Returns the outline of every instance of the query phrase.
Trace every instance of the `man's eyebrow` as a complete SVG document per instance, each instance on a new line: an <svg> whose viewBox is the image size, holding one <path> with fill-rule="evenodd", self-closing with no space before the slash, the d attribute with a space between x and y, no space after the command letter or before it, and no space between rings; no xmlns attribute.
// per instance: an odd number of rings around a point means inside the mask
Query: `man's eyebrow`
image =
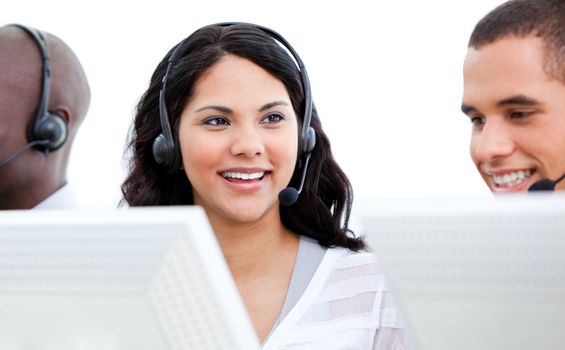
<svg viewBox="0 0 565 350"><path fill-rule="evenodd" d="M519 105L530 106L539 105L540 103L539 101L533 98L525 96L526 95L516 95L502 100L498 102L497 103L496 105L498 108L510 105Z"/></svg>
<svg viewBox="0 0 565 350"><path fill-rule="evenodd" d="M501 100L496 103L496 107L499 108L512 105L533 106L541 104L538 100L524 95L517 95ZM463 113L468 115L470 113L478 112L478 109L472 105L462 104L461 106L461 110Z"/></svg>
<svg viewBox="0 0 565 350"><path fill-rule="evenodd" d="M227 114L233 114L233 110L227 107L219 105L209 105L198 109L196 112L200 112L205 110L210 109L216 110Z"/></svg>
<svg viewBox="0 0 565 350"><path fill-rule="evenodd" d="M275 102L271 102L264 105L258 110L260 111L264 111L276 106L281 105L290 106L290 104L288 102L284 101L273 101Z"/></svg>
<svg viewBox="0 0 565 350"><path fill-rule="evenodd" d="M470 105L462 104L461 107L461 111L466 115L473 112L475 112L478 110L475 107Z"/></svg>

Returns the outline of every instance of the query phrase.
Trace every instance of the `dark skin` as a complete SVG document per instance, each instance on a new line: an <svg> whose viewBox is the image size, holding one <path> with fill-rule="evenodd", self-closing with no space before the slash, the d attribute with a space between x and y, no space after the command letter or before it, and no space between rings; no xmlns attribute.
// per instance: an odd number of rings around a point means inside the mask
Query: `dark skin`
<svg viewBox="0 0 565 350"><path fill-rule="evenodd" d="M60 150L46 154L36 150L28 150L6 166L0 168L0 209L31 209L66 184L66 172L71 146L79 126L87 112L90 99L90 92L84 72L77 58L68 46L59 39L51 35L46 35L49 49L52 75L51 95L49 102L49 110L59 113L68 125L69 135L66 143ZM37 108L41 87L41 72L42 66L39 48L27 33L15 26L0 27L0 161L6 159L28 143L26 135L26 128Z"/></svg>

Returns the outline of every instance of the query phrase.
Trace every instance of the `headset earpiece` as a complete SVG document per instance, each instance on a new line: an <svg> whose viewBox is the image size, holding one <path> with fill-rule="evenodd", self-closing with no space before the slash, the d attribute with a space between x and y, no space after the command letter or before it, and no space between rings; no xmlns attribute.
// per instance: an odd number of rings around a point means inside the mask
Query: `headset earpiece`
<svg viewBox="0 0 565 350"><path fill-rule="evenodd" d="M165 170L171 173L175 172L179 169L180 165L180 158L175 146L161 133L154 141L152 147L152 152L154 160Z"/></svg>
<svg viewBox="0 0 565 350"><path fill-rule="evenodd" d="M47 141L47 143L38 147L46 151L54 151L63 146L68 136L68 129L67 124L63 118L57 113L49 113L44 117L42 118L35 127L33 140Z"/></svg>
<svg viewBox="0 0 565 350"><path fill-rule="evenodd" d="M303 155L306 155L311 153L315 147L316 143L316 135L314 130L312 127L308 127L308 129L307 136L305 140L303 140Z"/></svg>
<svg viewBox="0 0 565 350"><path fill-rule="evenodd" d="M163 84L159 93L159 113L162 131L155 139L152 146L152 154L155 161L160 166L166 171L170 173L174 173L179 170L181 161L180 160L180 152L175 145L172 130L169 121L169 116L167 111L165 93L167 78L175 58L177 50L175 50L169 59L165 75L162 80L162 84Z"/></svg>

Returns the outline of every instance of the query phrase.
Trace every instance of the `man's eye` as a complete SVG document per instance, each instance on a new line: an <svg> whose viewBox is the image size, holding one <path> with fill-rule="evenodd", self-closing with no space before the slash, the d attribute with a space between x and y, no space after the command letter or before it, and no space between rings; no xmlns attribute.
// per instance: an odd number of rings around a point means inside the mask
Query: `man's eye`
<svg viewBox="0 0 565 350"><path fill-rule="evenodd" d="M533 113L530 111L512 111L510 114L510 118L513 119L520 119L525 118L531 115Z"/></svg>
<svg viewBox="0 0 565 350"><path fill-rule="evenodd" d="M470 119L471 123L474 127L478 127L483 126L486 120L483 116L478 116L476 117L471 117Z"/></svg>

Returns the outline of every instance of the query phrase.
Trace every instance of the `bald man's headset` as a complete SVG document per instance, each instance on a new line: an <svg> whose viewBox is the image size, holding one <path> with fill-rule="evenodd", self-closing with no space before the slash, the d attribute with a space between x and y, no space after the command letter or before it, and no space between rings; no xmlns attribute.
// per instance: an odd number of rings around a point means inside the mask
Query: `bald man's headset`
<svg viewBox="0 0 565 350"><path fill-rule="evenodd" d="M288 187L282 190L279 194L279 200L282 205L289 206L295 203L303 188L308 166L309 160L316 143L316 137L314 129L310 126L312 115L312 102L310 85L306 69L302 61L297 53L287 41L278 33L268 28L262 26L246 23L234 22L218 23L217 26L226 27L239 24L251 25L267 34L279 43L290 52L298 67L304 92L304 100L305 108L303 118L302 131L300 137L299 165L302 165L302 174L299 189ZM181 49L184 45L191 37L191 35L178 44L169 58L165 74L162 79L162 86L159 95L159 110L162 133L154 140L152 150L154 159L162 168L171 173L178 171L181 163L181 155L175 144L172 133L168 115L165 94L168 77L171 75L172 68Z"/></svg>
<svg viewBox="0 0 565 350"><path fill-rule="evenodd" d="M48 107L52 76L49 61L49 54L47 42L45 38L41 32L35 29L18 24L10 24L19 28L26 32L33 40L39 49L42 61L42 74L40 98L37 111L32 117L27 128L27 136L28 144L18 150L9 157L4 160L0 161L0 167L5 166L22 154L23 152L32 147L45 153L54 151L62 147L67 139L68 133L67 122L58 114L49 110Z"/></svg>

